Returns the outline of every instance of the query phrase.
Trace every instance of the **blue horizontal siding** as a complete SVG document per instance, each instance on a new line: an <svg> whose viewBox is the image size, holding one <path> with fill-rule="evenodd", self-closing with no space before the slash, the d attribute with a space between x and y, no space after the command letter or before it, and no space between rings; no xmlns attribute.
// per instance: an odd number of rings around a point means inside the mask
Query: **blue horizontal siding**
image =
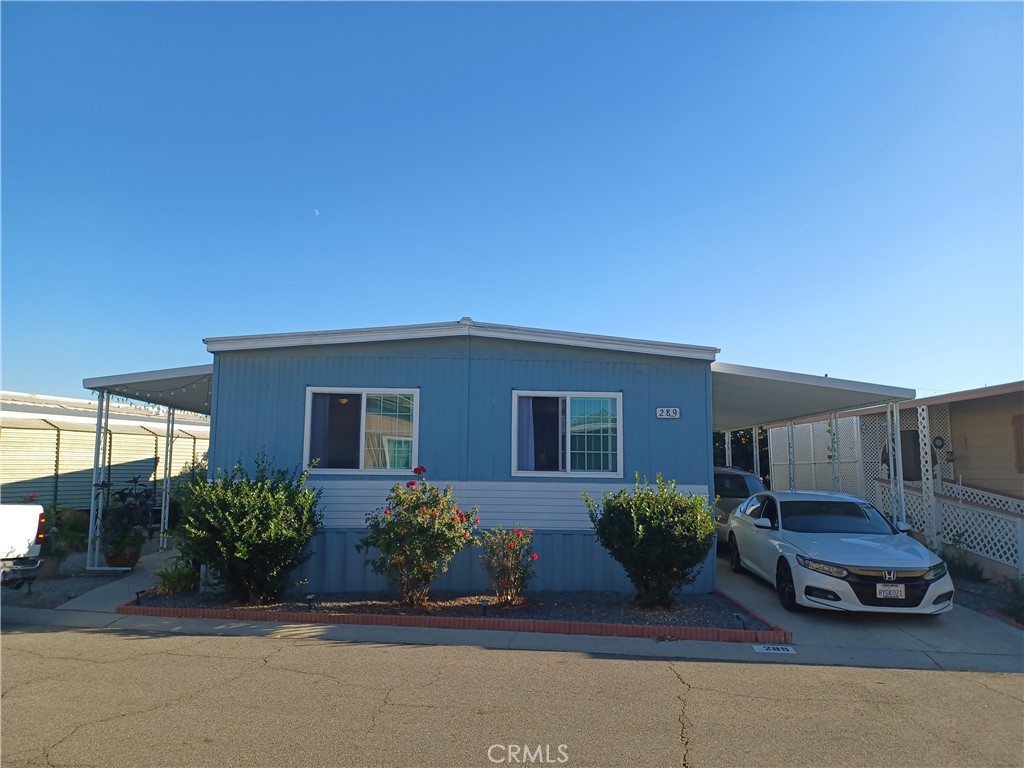
<svg viewBox="0 0 1024 768"><path fill-rule="evenodd" d="M215 356L215 399L211 466L226 469L240 461L249 467L258 453L265 452L277 466L290 467L302 462L306 387L417 387L420 392L419 463L426 465L433 475L461 480L496 481L511 479L512 390L623 392L623 478L629 483L636 472L651 478L660 473L683 484L708 484L710 432L707 384L710 368L708 362L673 358L487 339L462 338L220 353ZM653 409L660 406L681 407L682 419L656 420ZM545 477L545 481L577 481L578 477Z"/></svg>
<svg viewBox="0 0 1024 768"><path fill-rule="evenodd" d="M606 591L630 593L635 592L622 568L596 540L593 532L573 531L546 531L536 530L533 539L533 549L540 557L535 563L535 578L530 582L529 589L539 591ZM369 552L356 552L355 545L367 533L365 528L324 530L316 536L310 547L315 554L293 573L296 593L366 592L387 594L391 590L385 578L374 573L367 563ZM461 592L489 591L489 583L480 557L482 549L467 546L452 562L448 571L434 582L431 589ZM684 593L694 594L707 593L714 589L714 554L712 550L696 581L684 589Z"/></svg>

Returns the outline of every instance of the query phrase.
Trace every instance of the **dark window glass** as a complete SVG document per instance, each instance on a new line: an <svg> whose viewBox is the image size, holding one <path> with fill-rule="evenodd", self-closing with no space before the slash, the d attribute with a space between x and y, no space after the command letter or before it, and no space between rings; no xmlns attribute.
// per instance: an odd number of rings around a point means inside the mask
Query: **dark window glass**
<svg viewBox="0 0 1024 768"><path fill-rule="evenodd" d="M319 459L317 467L335 469L358 469L360 448L360 421L362 409L362 395L342 393L314 393L312 400L312 414L310 436L310 459Z"/></svg>
<svg viewBox="0 0 1024 768"><path fill-rule="evenodd" d="M533 397L532 402L534 437L534 469L538 471L559 471L562 448L560 421L560 408L561 398L555 397Z"/></svg>
<svg viewBox="0 0 1024 768"><path fill-rule="evenodd" d="M806 533L828 533L889 535L897 532L872 505L851 502L822 500L824 501L789 501L784 504L783 513L783 528L790 531Z"/></svg>

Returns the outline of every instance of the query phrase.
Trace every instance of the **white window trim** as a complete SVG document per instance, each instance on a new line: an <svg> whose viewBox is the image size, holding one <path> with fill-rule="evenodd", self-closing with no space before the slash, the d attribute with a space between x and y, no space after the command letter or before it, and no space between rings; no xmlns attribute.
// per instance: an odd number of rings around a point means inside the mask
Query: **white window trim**
<svg viewBox="0 0 1024 768"><path fill-rule="evenodd" d="M585 478L623 478L623 423L622 392L523 390L512 390L511 473L513 477L551 478L560 477ZM518 469L518 399L518 397L553 397L569 399L574 398L611 398L617 400L616 444L618 472L602 472L579 470L573 471L567 468L559 471L530 471ZM566 441L566 456L569 457L569 430L567 430Z"/></svg>
<svg viewBox="0 0 1024 768"><path fill-rule="evenodd" d="M315 474L338 475L392 475L407 474L410 470L400 469L366 469L362 467L365 457L366 394L388 394L409 395L413 397L412 468L419 466L418 452L419 434L419 416L420 388L354 387L334 387L306 386L303 446L303 467L309 467L313 394L349 394L361 396L360 430L359 441L359 456L360 468L335 468L317 467L312 470Z"/></svg>

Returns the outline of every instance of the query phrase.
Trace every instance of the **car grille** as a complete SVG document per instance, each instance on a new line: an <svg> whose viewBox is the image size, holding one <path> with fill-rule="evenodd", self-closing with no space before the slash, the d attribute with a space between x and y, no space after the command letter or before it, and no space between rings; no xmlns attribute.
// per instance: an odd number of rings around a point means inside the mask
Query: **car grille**
<svg viewBox="0 0 1024 768"><path fill-rule="evenodd" d="M870 569L848 569L849 573L846 579L851 586L860 603L867 606L890 607L916 607L920 605L928 589L928 584L923 577L926 571L922 570L908 571L896 571L894 579L886 579L883 571ZM906 599L876 598L876 585L880 583L898 583L906 585L905 589Z"/></svg>

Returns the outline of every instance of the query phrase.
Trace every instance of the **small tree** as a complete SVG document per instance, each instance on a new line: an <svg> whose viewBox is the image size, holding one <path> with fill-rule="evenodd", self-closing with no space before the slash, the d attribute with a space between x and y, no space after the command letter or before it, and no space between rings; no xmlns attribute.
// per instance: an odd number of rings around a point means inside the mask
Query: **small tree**
<svg viewBox="0 0 1024 768"><path fill-rule="evenodd" d="M402 601L409 605L422 605L427 603L429 586L439 574L447 571L450 562L473 538L473 533L479 523L475 508L468 514L461 510L450 486L442 490L424 480L425 467L417 467L413 471L417 479L393 486L385 506L366 515L368 533L356 546L357 551L376 550L376 556L367 560L374 572L383 575L399 591Z"/></svg>
<svg viewBox="0 0 1024 768"><path fill-rule="evenodd" d="M657 477L657 488L653 488L637 474L634 491L623 489L613 494L603 494L601 505L584 493L583 497L598 540L623 567L636 590L636 600L643 605L671 606L676 590L694 581L712 545L716 526L706 496L684 495L677 492L675 481L665 482L659 473Z"/></svg>
<svg viewBox="0 0 1024 768"><path fill-rule="evenodd" d="M480 532L485 569L499 602L514 604L522 601L525 588L534 575L533 563L538 559L538 555L532 551L532 529L518 528L507 530L500 526L492 530Z"/></svg>
<svg viewBox="0 0 1024 768"><path fill-rule="evenodd" d="M256 461L255 475L251 478L239 463L229 473L219 472L213 481L201 476L194 480L183 504L184 518L176 534L180 555L212 567L231 598L247 603L271 599L280 595L288 586L290 572L313 554L303 551L320 528L320 516L316 507L321 493L305 487L310 470L300 472L298 466L290 472L272 468L266 456L260 453Z"/></svg>

